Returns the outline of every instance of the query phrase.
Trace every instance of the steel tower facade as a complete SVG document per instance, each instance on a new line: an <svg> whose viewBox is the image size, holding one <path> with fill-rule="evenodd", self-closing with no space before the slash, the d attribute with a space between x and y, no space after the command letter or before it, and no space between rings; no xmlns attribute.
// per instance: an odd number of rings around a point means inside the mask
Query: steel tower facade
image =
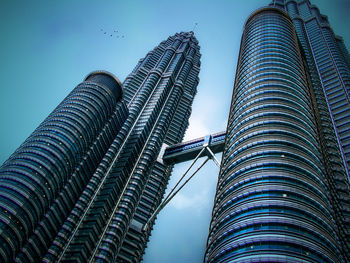
<svg viewBox="0 0 350 263"><path fill-rule="evenodd" d="M141 229L162 199L172 169L171 165L164 164L158 156L163 146L180 142L188 125L192 102L197 90L200 61L199 45L192 32L182 33L170 37L141 59L133 71L126 79L123 85L112 75L106 72L95 72L89 75L83 83L79 84L3 165L0 170L0 261L9 262L136 262L141 260L151 229L145 232Z"/></svg>
<svg viewBox="0 0 350 263"><path fill-rule="evenodd" d="M349 213L349 186L346 173L346 162L342 162L342 153L339 149L336 136L323 92L314 83L308 67L307 58L303 50L292 19L280 8L269 7L258 10L249 17L244 28L227 130L222 162L209 232L205 261L212 262L349 262L349 232L346 227Z"/></svg>
<svg viewBox="0 0 350 263"><path fill-rule="evenodd" d="M149 78L157 78L159 90L163 87L170 90L170 96L168 105L164 110L164 115L157 127L159 130L151 140L157 141L157 145L152 146L156 150L152 157L152 162L149 167L148 176L143 193L134 214L117 258L117 262L137 262L141 261L152 227L150 227L145 231L141 230L160 203L163 197L173 166L165 164L158 154L163 151L166 145L172 145L181 142L185 132L191 112L191 107L194 97L197 92L197 86L199 82L198 76L200 68L200 49L197 39L194 37L193 32L177 34L167 39L141 59L131 74L124 80L125 94L125 98L129 103L133 101L135 94L140 90ZM153 226L154 220L149 224ZM163 64L165 59L167 64Z"/></svg>
<svg viewBox="0 0 350 263"><path fill-rule="evenodd" d="M94 72L87 77L84 82L77 86L9 158L0 169L0 262L35 262L45 253L65 219L68 215L106 152L117 135L127 117L127 109L125 104L121 102L122 94L121 82L108 72Z"/></svg>
<svg viewBox="0 0 350 263"><path fill-rule="evenodd" d="M310 71L311 78L313 82L313 86L322 88L321 90L324 94L327 107L331 117L331 123L336 134L337 144L341 153L341 155L349 177L350 151L350 66L349 53L341 37L335 35L328 21L327 16L323 15L316 6L311 4L309 0L275 0L270 4L286 11L292 19L304 52L307 58L308 67Z"/></svg>
<svg viewBox="0 0 350 263"><path fill-rule="evenodd" d="M341 236L345 236L339 240L349 249L350 218L349 197L349 160L348 156L349 138L349 89L350 72L349 53L341 37L334 34L326 16L321 14L318 8L309 1L292 1L276 0L269 4L287 12L291 18L298 36L299 43L301 47L305 61L310 83L311 89L314 95L315 104L314 106L318 113L316 119L320 136L320 145L328 177L329 196L333 201L334 211L336 215L338 227Z"/></svg>
<svg viewBox="0 0 350 263"><path fill-rule="evenodd" d="M191 113L191 107L194 97L197 92L197 86L199 82L200 58L200 48L193 32L184 33L182 32L170 37L166 40L162 42L142 59L138 63L131 74L129 74L123 84L125 101L128 103L129 107L146 80L148 75L164 73L161 75L163 82L170 82L175 86L181 88L182 95L174 116L164 141L165 144L174 144L181 140L188 125L188 120ZM163 65L165 57L167 65Z"/></svg>
<svg viewBox="0 0 350 263"><path fill-rule="evenodd" d="M141 231L142 225L161 199L172 168L156 161L163 144L181 140L187 125L193 98L196 92L200 62L199 45L192 32L176 34L164 41L141 60L124 82L124 99L129 111L128 117L118 135L94 173L93 178L88 184L44 257L44 261L51 262L61 261L92 262L140 261L149 235Z"/></svg>

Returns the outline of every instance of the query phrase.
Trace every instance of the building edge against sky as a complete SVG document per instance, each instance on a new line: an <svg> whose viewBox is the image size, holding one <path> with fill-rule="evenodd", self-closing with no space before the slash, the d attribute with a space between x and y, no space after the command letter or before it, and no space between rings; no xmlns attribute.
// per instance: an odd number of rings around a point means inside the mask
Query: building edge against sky
<svg viewBox="0 0 350 263"><path fill-rule="evenodd" d="M205 262L250 262L257 260L261 262L284 262L289 259L312 262L349 262L349 224L350 206L347 161L344 149L347 145L340 137L338 128L343 127L343 134L349 132L346 125L349 121L347 115L342 116L342 126L335 120L338 116L332 110L341 103L346 114L349 103L347 99L349 54L340 38L334 36L325 16L321 15L316 7L311 5L309 1L290 1L276 0L270 5L276 8L264 8L255 12L247 20L243 35L228 123L226 140L212 216L205 258ZM327 100L335 93L338 101ZM316 56L321 56L324 60L318 61ZM326 77L334 80L327 82Z"/></svg>
<svg viewBox="0 0 350 263"><path fill-rule="evenodd" d="M142 59L124 82L124 91L122 92L120 82L110 74L105 72L96 72L89 75L49 116L0 168L1 256L3 261L32 262L40 258L46 262L69 261L85 262L89 261L110 262L117 260L130 261L140 261L151 229L146 233L142 232L141 228L161 200L172 168L157 160L162 145L180 142L188 125L192 102L197 91L200 56L198 42L192 32L186 33L182 32L168 38Z"/></svg>
<svg viewBox="0 0 350 263"><path fill-rule="evenodd" d="M0 190L1 194L0 205L1 242L0 251L2 261L7 262L13 261L19 253L28 254L27 260L36 260L38 253L43 253L43 247L47 246L55 235L61 222L69 213L89 179L88 175L93 173L102 159L104 153L117 135L127 117L127 109L125 103L121 102L122 90L120 82L111 74L104 72L94 72L87 77L85 81L77 86L8 159L0 168ZM21 257L17 260L21 261Z"/></svg>

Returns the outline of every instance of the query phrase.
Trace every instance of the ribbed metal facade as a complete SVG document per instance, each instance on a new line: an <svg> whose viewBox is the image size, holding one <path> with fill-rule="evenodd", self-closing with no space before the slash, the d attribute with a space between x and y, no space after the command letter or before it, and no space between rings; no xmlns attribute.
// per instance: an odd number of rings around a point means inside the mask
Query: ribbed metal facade
<svg viewBox="0 0 350 263"><path fill-rule="evenodd" d="M105 72L94 72L87 77L85 81L76 87L63 101L26 140L2 166L0 172L0 262L35 262L44 255L63 222L71 210L110 145L119 132L127 116L127 109L125 104L120 102L122 95L121 83L110 74Z"/></svg>
<svg viewBox="0 0 350 263"><path fill-rule="evenodd" d="M144 233L141 229L162 199L172 168L164 164L157 158L163 145L181 142L188 124L192 102L197 90L200 59L198 42L192 32L176 34L164 41L139 62L132 73L125 79L123 91L119 81L108 72L92 72L82 84L78 85L3 165L0 170L0 262L7 262L137 262L141 260L151 229Z"/></svg>
<svg viewBox="0 0 350 263"><path fill-rule="evenodd" d="M349 54L341 38L334 35L326 16L321 14L318 8L310 3L308 0L274 0L273 4L286 11L292 18L300 40L306 43L303 48L307 55L313 59L307 62L310 69L317 79L325 94L327 105L331 114L331 119L336 135L338 145L349 177L350 151L350 78Z"/></svg>
<svg viewBox="0 0 350 263"><path fill-rule="evenodd" d="M126 261L135 262L140 261L150 233L142 233L141 228L162 198L170 174L171 168L156 161L163 143L181 140L188 122L192 101L196 91L200 63L199 45L192 32L177 34L164 41L139 62L135 69L124 81L124 98L129 111L129 115L123 126L105 155L70 214L64 223L44 258L45 262L105 262Z"/></svg>
<svg viewBox="0 0 350 263"><path fill-rule="evenodd" d="M263 8L252 14L246 23L243 35L227 130L227 134L213 211L205 257L205 262L347 262L347 250L344 244L345 238L341 229L339 204L330 185L330 172L327 168L324 151L327 147L321 145L325 139L324 134L320 132L322 121L316 105L317 101L311 82L293 23L286 13L276 8ZM344 176L344 168L339 162L339 174ZM335 151L334 158L339 158ZM348 189L346 182L343 189ZM330 132L329 138L334 138Z"/></svg>
<svg viewBox="0 0 350 263"><path fill-rule="evenodd" d="M159 54L166 54L170 49L171 58L162 74L161 81L168 84L170 89L172 89L171 98L164 109L164 114L161 121L158 125L158 133L154 134L153 140L157 140L162 143L156 146L157 151L153 158L156 158L150 167L149 174L147 181L134 215L124 239L123 244L117 258L117 262L140 262L148 241L152 226L145 232L141 231L141 227L147 222L149 218L160 203L163 197L173 167L168 165L163 164L162 160L157 157L161 148L159 146L170 145L182 141L188 122L191 112L191 108L194 97L197 92L197 87L199 80L198 76L200 68L200 55L198 42L192 32L176 34L164 41L152 51L143 58L133 72L127 78L124 83L126 93L134 88L134 83L140 76L144 76L145 70L149 75L152 71L159 70L162 58ZM154 220L150 225L154 224Z"/></svg>
<svg viewBox="0 0 350 263"><path fill-rule="evenodd" d="M300 0L296 1L290 0L274 0L271 4L287 12L290 16L293 22L304 57L309 78L311 89L310 89L314 96L314 108L316 112L316 120L320 138L320 145L327 177L328 194L332 202L338 231L343 249L343 254L347 255L346 261L350 261L350 197L348 163L348 159L347 155L349 144L347 143L349 130L348 128L350 119L347 113L349 110L348 94L349 82L349 54L341 37L335 36L329 24L326 16L321 14L317 7L311 4L310 1Z"/></svg>

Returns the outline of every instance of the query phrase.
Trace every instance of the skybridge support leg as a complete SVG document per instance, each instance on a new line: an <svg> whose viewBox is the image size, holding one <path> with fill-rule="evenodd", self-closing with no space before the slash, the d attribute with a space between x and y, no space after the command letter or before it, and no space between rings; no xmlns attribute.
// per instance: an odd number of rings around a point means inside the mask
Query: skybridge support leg
<svg viewBox="0 0 350 263"><path fill-rule="evenodd" d="M209 147L205 147L205 148L209 154L209 156L214 162L218 167L219 168L220 168L220 164L216 157Z"/></svg>
<svg viewBox="0 0 350 263"><path fill-rule="evenodd" d="M151 216L146 223L143 228L143 231L147 231L150 223L159 213L174 197L194 176L207 162L210 159L212 159L216 165L220 168L220 166L219 162L213 153L208 146L205 146L198 154L189 167L180 179L175 186L169 193L159 206L157 208ZM201 155L205 150L208 154L207 158L205 160L193 173L185 182L176 189L177 187L187 174L200 157Z"/></svg>

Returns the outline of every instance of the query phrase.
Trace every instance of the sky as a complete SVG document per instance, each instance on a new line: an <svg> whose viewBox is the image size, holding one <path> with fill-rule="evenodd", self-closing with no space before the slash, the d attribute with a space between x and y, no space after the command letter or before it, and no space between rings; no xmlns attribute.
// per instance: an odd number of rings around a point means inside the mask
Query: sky
<svg viewBox="0 0 350 263"><path fill-rule="evenodd" d="M30 134L44 119L87 74L95 70L107 70L113 73L122 81L132 70L139 60L163 40L177 32L194 30L201 49L201 62L200 81L194 103L189 127L185 136L186 140L225 130L239 49L240 40L244 23L250 14L256 9L268 4L270 0L174 0L107 0L101 1L83 0L69 1L36 0L31 1L3 0L0 9L0 95L0 164L4 162L9 156ZM219 169L210 161L159 215L144 257L143 263L202 262L204 254ZM335 33L344 37L346 45L350 48L350 32L347 27L350 23L350 0L310 0L328 17ZM168 187L169 191L190 163L176 165Z"/></svg>

